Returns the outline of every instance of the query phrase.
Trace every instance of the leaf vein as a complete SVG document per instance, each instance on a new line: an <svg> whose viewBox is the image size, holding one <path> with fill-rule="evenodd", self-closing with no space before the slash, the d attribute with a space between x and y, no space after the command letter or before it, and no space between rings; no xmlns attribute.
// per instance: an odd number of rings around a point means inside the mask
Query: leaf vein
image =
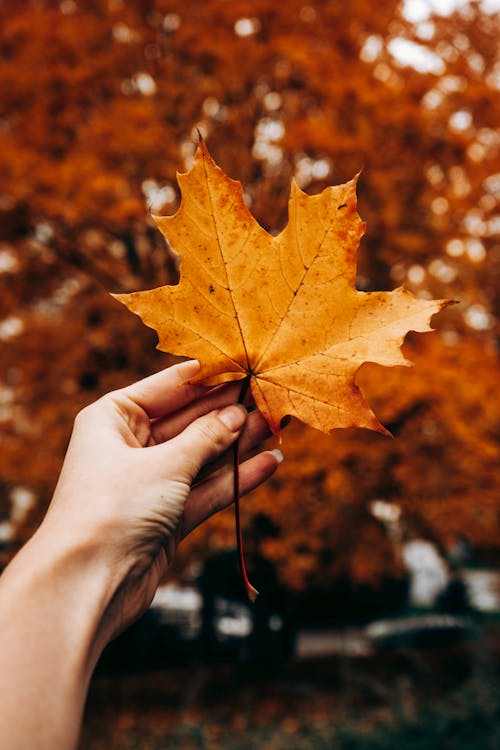
<svg viewBox="0 0 500 750"><path fill-rule="evenodd" d="M207 167L204 158L203 160L203 167L205 176L207 191L209 197L217 242L221 259L224 266L226 277L226 281L228 285L228 289L233 307L237 324L247 363L247 371L251 370L250 369L249 359L241 325L239 318L232 291L229 281L228 268L223 252L217 224L212 195L210 188L210 182L207 171Z"/></svg>
<svg viewBox="0 0 500 750"><path fill-rule="evenodd" d="M257 370L259 365L264 358L266 354L273 344L284 322L288 315L293 302L297 296L299 291L305 283L307 275L312 266L319 256L324 243L329 232L329 228L325 233L319 244L315 255L311 263L308 267L304 265L303 259L302 261L305 271L302 276L296 289L290 299L286 309L273 335L264 349L258 362L255 366ZM333 217L330 222L330 228L333 222ZM295 232L296 231L297 222L295 222ZM302 257L300 247L299 248L299 253Z"/></svg>

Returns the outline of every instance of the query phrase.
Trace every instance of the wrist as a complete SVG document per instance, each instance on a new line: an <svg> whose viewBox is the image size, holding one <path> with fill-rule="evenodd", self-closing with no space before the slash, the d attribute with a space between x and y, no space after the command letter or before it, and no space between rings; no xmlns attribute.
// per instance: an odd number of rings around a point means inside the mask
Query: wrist
<svg viewBox="0 0 500 750"><path fill-rule="evenodd" d="M98 657L106 643L101 630L101 623L107 608L119 585L116 575L94 548L91 542L54 535L53 530L43 524L13 560L2 576L0 590L1 620L9 619L13 622L30 621L38 631L37 637L43 637L55 644L58 654L65 659L69 674L77 674L84 680L89 679Z"/></svg>
<svg viewBox="0 0 500 750"><path fill-rule="evenodd" d="M114 585L113 576L90 557L88 546L74 545L52 535L43 526L15 557L0 578L0 652L2 656L2 669L0 673L0 694L2 698L2 711L0 715L0 734L7 747L18 749L33 746L33 740L39 748L76 747L88 685L97 659L105 643L101 626L104 611L113 595ZM24 706L30 707L19 720L19 709Z"/></svg>

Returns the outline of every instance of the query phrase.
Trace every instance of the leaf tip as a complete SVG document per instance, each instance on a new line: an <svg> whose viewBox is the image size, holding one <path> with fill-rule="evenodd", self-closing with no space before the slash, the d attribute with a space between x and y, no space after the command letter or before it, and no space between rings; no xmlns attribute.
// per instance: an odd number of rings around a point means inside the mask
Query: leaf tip
<svg viewBox="0 0 500 750"><path fill-rule="evenodd" d="M383 436L389 438L394 439L393 435L375 416L372 423L368 428L376 432L377 432Z"/></svg>
<svg viewBox="0 0 500 750"><path fill-rule="evenodd" d="M434 331L435 329L432 325L432 323L434 316L440 313L446 308L460 303L460 300L446 299L439 299L437 300L431 300L434 304L436 309L430 312L429 320L429 330Z"/></svg>
<svg viewBox="0 0 500 750"><path fill-rule="evenodd" d="M460 304L461 300L449 299L443 299L441 300L437 300L441 305L440 309L444 309L449 306L454 306L452 305Z"/></svg>
<svg viewBox="0 0 500 750"><path fill-rule="evenodd" d="M295 177L292 177L291 181L290 190L290 196L289 200L291 200L297 195L307 195L298 184Z"/></svg>
<svg viewBox="0 0 500 750"><path fill-rule="evenodd" d="M195 159L200 159L205 162L208 161L210 165L215 167L219 172L222 172L221 168L216 164L209 151L205 141L203 137L198 130L199 139Z"/></svg>
<svg viewBox="0 0 500 750"><path fill-rule="evenodd" d="M109 292L110 296L114 299L122 304L126 304L125 298L126 298L130 295L122 293L115 293Z"/></svg>
<svg viewBox="0 0 500 750"><path fill-rule="evenodd" d="M364 169L364 166L362 166L352 179L352 182L355 187L356 187L359 180L361 176Z"/></svg>

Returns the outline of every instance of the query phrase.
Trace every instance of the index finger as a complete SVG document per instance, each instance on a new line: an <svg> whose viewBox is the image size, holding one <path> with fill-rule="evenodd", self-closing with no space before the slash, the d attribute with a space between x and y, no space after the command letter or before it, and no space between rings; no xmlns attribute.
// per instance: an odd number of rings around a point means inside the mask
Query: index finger
<svg viewBox="0 0 500 750"><path fill-rule="evenodd" d="M198 373L201 364L196 360L188 360L158 372L122 389L120 393L145 411L150 419L156 419L177 410L206 393L209 388L201 385L189 384L187 381Z"/></svg>

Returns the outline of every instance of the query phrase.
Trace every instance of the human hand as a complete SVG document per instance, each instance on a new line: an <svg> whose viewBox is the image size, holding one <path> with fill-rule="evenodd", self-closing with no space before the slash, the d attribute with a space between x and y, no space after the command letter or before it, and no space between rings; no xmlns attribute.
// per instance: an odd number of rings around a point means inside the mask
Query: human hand
<svg viewBox="0 0 500 750"><path fill-rule="evenodd" d="M236 404L242 383L231 383L210 391L201 386L185 384L200 368L196 361L188 361L163 371L123 389L112 392L86 408L78 416L55 494L41 532L89 550L92 557L113 573L116 592L103 620L104 640L108 640L138 617L148 606L180 540L209 516L230 504L233 498L232 458L225 453L239 436L242 454L258 445L269 433L263 417L256 411L248 415L244 406ZM263 451L240 465L240 494L245 494L268 478L276 469L280 459L279 452Z"/></svg>
<svg viewBox="0 0 500 750"><path fill-rule="evenodd" d="M231 383L212 390L184 383L197 373L199 364L191 361L168 369L128 387L108 394L79 413L54 497L42 525L3 571L0 582L0 697L2 705L0 725L3 747L76 748L89 681L97 660L105 645L147 608L179 541L204 519L231 502L233 493L233 468L227 450L241 436L241 451L252 450L269 432L259 412L248 413L238 401L241 383ZM267 450L240 464L241 495L264 481L277 468L279 457ZM21 722L18 707L24 707Z"/></svg>

